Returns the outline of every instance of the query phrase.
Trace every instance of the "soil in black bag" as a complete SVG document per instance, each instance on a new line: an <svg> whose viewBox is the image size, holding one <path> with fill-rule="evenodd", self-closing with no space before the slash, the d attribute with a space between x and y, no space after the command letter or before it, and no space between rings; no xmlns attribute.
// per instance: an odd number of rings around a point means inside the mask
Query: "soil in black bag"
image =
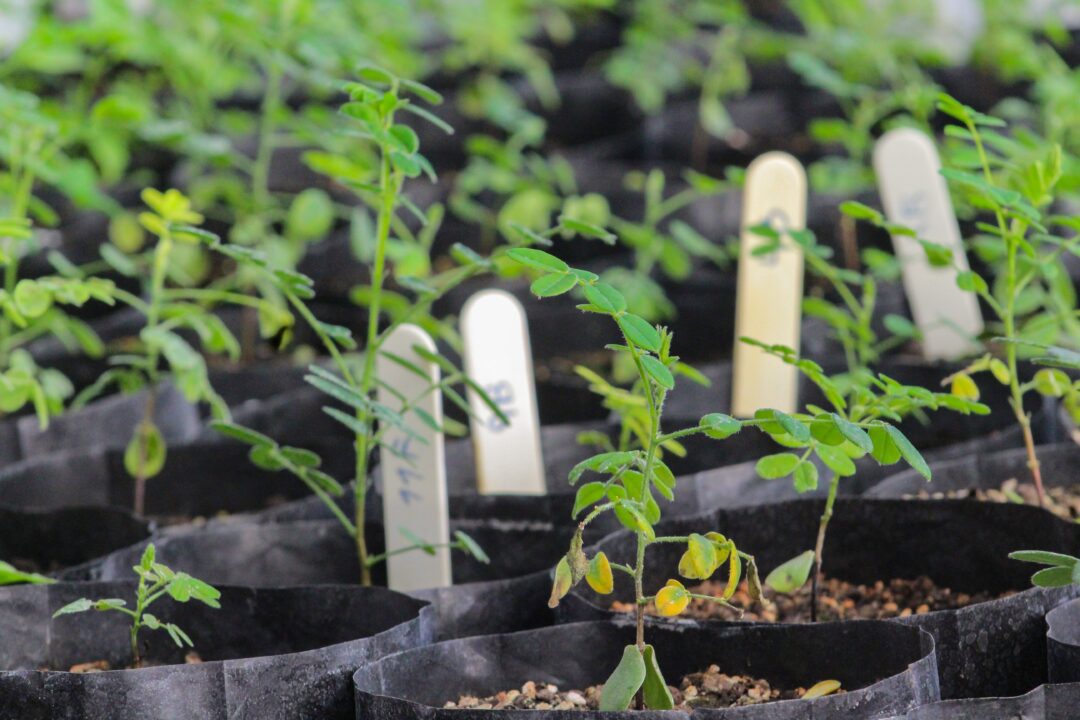
<svg viewBox="0 0 1080 720"><path fill-rule="evenodd" d="M730 675L723 673L717 665L711 665L704 671L687 675L675 686L668 686L676 710L691 711L697 708L722 708L760 704L777 700L802 699L809 689L782 690L772 687L768 680L742 675ZM444 707L448 709L503 710L599 710L603 685L593 685L583 690L561 690L555 685L527 681L518 689L503 691L491 696L479 698L467 695L461 696L456 702L448 701ZM830 685L839 685L833 682L823 681Z"/></svg>
<svg viewBox="0 0 1080 720"><path fill-rule="evenodd" d="M929 485L912 471L898 473L877 484L867 492L867 496L925 500L951 499L1039 506L1038 495L1029 469L1027 451L1021 448L993 452L975 453L931 465L934 480ZM1071 523L1080 520L1080 484L1076 483L1075 468L1080 459L1080 447L1071 442L1036 446L1036 454L1040 463L1045 496L1044 505L1046 510Z"/></svg>
<svg viewBox="0 0 1080 720"><path fill-rule="evenodd" d="M1080 545L1080 526L1060 520L1030 506L944 501L838 499L825 544L824 565L826 576L846 581L848 590L840 590L839 606L853 600L843 617L856 617L865 597L843 597L863 585L874 598L874 616L896 615L895 622L923 627L937 638L942 694L947 697L1021 694L1047 680L1045 613L1080 592L1080 588L1044 589L1030 587L1031 568L1007 557L1018 548L1040 548L1074 554ZM799 500L752 507L721 510L700 517L670 519L656 526L656 534L677 536L714 529L735 540L741 550L754 555L763 574L813 546L823 506L819 500ZM615 596L598 596L581 583L570 593L555 611L560 618L569 621L609 616L613 601L629 602L629 588L616 582ZM647 589L661 587L675 572L686 545L663 543L652 546L644 580ZM604 551L612 563L633 562L635 546L631 532L610 535L588 552ZM808 597L785 599L774 617L758 617L762 620L804 619ZM919 580L924 576L933 579L936 589Z"/></svg>
<svg viewBox="0 0 1080 720"><path fill-rule="evenodd" d="M899 712L939 697L932 638L918 630L889 623L869 622L807 625L649 624L645 633L666 679L675 680L673 698L681 704L674 712L712 718L729 717L727 708L738 707L739 717L770 718L868 718ZM594 622L569 624L538 630L444 642L395 655L361 668L354 677L358 717L375 720L430 717L433 708L454 708L454 717L482 717L494 710L530 709L553 712L596 710L598 690L635 636L629 622ZM823 681L836 681L845 691L813 699L795 699ZM608 713L612 718L649 717L650 713Z"/></svg>

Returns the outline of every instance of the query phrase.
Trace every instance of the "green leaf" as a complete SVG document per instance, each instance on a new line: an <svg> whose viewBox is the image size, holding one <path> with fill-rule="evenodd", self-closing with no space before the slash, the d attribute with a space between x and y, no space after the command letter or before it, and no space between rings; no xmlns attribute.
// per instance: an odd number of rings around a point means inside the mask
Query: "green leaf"
<svg viewBox="0 0 1080 720"><path fill-rule="evenodd" d="M851 458L838 447L823 445L817 445L814 450L815 453L824 463L828 467L839 476L846 477L854 475L856 471L855 465Z"/></svg>
<svg viewBox="0 0 1080 720"><path fill-rule="evenodd" d="M37 573L25 572L19 570L12 565L4 561L0 561L0 586L19 584L49 584L57 582L52 579Z"/></svg>
<svg viewBox="0 0 1080 720"><path fill-rule="evenodd" d="M756 470L759 476L765 479L775 479L785 477L793 472L800 462L800 458L796 455L792 453L780 453L776 454L768 455L757 461Z"/></svg>
<svg viewBox="0 0 1080 720"><path fill-rule="evenodd" d="M674 388L674 378L670 370L658 359L650 355L646 355L641 358L645 372L663 388L670 390Z"/></svg>
<svg viewBox="0 0 1080 720"><path fill-rule="evenodd" d="M873 447L871 454L881 465L890 465L898 462L901 457L901 453L898 447L889 434L884 425L875 425L870 427L868 433L873 443Z"/></svg>
<svg viewBox="0 0 1080 720"><path fill-rule="evenodd" d="M582 511L605 497L606 491L606 487L604 483L598 482L590 482L582 485L577 491L574 506L572 512L572 518L576 519Z"/></svg>
<svg viewBox="0 0 1080 720"><path fill-rule="evenodd" d="M810 440L811 436L809 427L800 421L787 414L777 410L772 410L773 418L778 422L785 432L798 442L806 442Z"/></svg>
<svg viewBox="0 0 1080 720"><path fill-rule="evenodd" d="M632 464L637 455L631 451L619 451L598 454L580 462L572 468L568 475L569 484L574 485L583 473L587 470L599 473L613 473L620 468Z"/></svg>
<svg viewBox="0 0 1080 720"><path fill-rule="evenodd" d="M286 235L290 238L308 241L323 237L332 227L335 213L333 203L328 194L323 190L316 188L308 188L297 194L290 205L286 221Z"/></svg>
<svg viewBox="0 0 1080 720"><path fill-rule="evenodd" d="M931 480L931 471L925 460L919 452L899 429L889 424L883 424L883 426L898 450L900 454L909 465L928 480Z"/></svg>
<svg viewBox="0 0 1080 720"><path fill-rule="evenodd" d="M1066 554L1047 551L1033 550L1015 551L1009 554L1008 558L1021 561L1037 563L1057 567L1072 567L1080 563L1080 559Z"/></svg>
<svg viewBox="0 0 1080 720"><path fill-rule="evenodd" d="M956 283L959 288L968 292L983 293L987 293L989 290L987 283L982 277L973 271L968 270L957 273Z"/></svg>
<svg viewBox="0 0 1080 720"><path fill-rule="evenodd" d="M652 645L646 645L643 655L646 673L642 688L643 699L646 707L655 710L671 710L674 706L674 701L667 684L664 679L658 664L655 651Z"/></svg>
<svg viewBox="0 0 1080 720"><path fill-rule="evenodd" d="M276 442L271 438L256 431L230 422L220 421L214 421L210 423L210 428L221 434L236 440L252 445L276 446Z"/></svg>
<svg viewBox="0 0 1080 720"><path fill-rule="evenodd" d="M805 584L808 579L814 563L815 555L812 550L808 550L776 567L765 579L765 584L777 592L789 594L797 590Z"/></svg>
<svg viewBox="0 0 1080 720"><path fill-rule="evenodd" d="M464 551L478 561L484 564L490 564L490 558L473 538L461 530L456 530L454 534L455 539L461 546Z"/></svg>
<svg viewBox="0 0 1080 720"><path fill-rule="evenodd" d="M795 490L800 493L808 492L814 490L818 487L819 475L817 466L810 462L802 462L796 467L793 478Z"/></svg>
<svg viewBox="0 0 1080 720"><path fill-rule="evenodd" d="M79 613L87 611L93 608L93 601L87 598L81 598L62 607L53 614L54 619L62 615Z"/></svg>
<svg viewBox="0 0 1080 720"><path fill-rule="evenodd" d="M133 436L126 447L124 455L124 466L127 472L134 478L140 477L148 479L158 475L164 467L167 451L165 441L157 427L152 422L144 421L138 425Z"/></svg>
<svg viewBox="0 0 1080 720"><path fill-rule="evenodd" d="M625 297L611 285L603 282L596 282L595 284L582 286L586 298L590 303L605 312L613 314L626 310L627 305Z"/></svg>
<svg viewBox="0 0 1080 720"><path fill-rule="evenodd" d="M720 413L710 413L700 419L699 426L705 428L704 433L709 438L720 440L726 439L740 431L742 427L742 423L736 419L728 415Z"/></svg>
<svg viewBox="0 0 1080 720"><path fill-rule="evenodd" d="M600 712L620 712L628 709L638 691L645 681L647 673L645 660L635 645L629 645L624 648L623 655L618 665L603 686L599 706Z"/></svg>
<svg viewBox="0 0 1080 720"><path fill-rule="evenodd" d="M51 293L42 284L33 280L25 279L17 283L14 290L14 300L21 314L29 318L36 318L41 316L52 306L53 298Z"/></svg>
<svg viewBox="0 0 1080 720"><path fill-rule="evenodd" d="M618 317L617 322L629 341L639 347L652 352L659 352L661 345L660 334L654 326L639 316L632 314L626 314Z"/></svg>
<svg viewBox="0 0 1080 720"><path fill-rule="evenodd" d="M843 436L847 440L860 449L868 453L873 451L873 442L867 432L857 425L834 413L830 417Z"/></svg>
<svg viewBox="0 0 1080 720"><path fill-rule="evenodd" d="M577 285L578 279L573 275L568 273L566 274L551 274L542 276L538 278L531 284L530 289L533 294L540 298L557 296L565 293L573 289Z"/></svg>
<svg viewBox="0 0 1080 720"><path fill-rule="evenodd" d="M1070 586L1073 582L1073 569L1068 567L1062 567L1051 567L1042 569L1033 574L1031 580L1032 584L1039 587L1052 588Z"/></svg>
<svg viewBox="0 0 1080 720"><path fill-rule="evenodd" d="M549 273L568 273L570 268L564 261L545 251L533 248L513 248L507 251L507 256L517 262L533 269Z"/></svg>
<svg viewBox="0 0 1080 720"><path fill-rule="evenodd" d="M1061 370L1054 368L1044 368L1037 371L1032 381L1034 387L1039 394L1049 397L1062 397L1071 387L1071 382L1067 374Z"/></svg>

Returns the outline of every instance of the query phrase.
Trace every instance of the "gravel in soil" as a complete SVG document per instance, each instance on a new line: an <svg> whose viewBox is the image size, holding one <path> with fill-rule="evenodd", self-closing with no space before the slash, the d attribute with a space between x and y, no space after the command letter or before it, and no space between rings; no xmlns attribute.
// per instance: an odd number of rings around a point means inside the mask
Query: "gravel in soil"
<svg viewBox="0 0 1080 720"><path fill-rule="evenodd" d="M110 662L106 660L97 660L93 661L75 664L66 669L68 672L80 674L93 673L109 671L114 669ZM199 664L204 662L196 651L190 651L185 655L184 664ZM147 661L140 666L142 668L164 666L166 663ZM116 669L134 669L131 665ZM50 670L51 668L44 667L40 670Z"/></svg>
<svg viewBox="0 0 1080 720"><path fill-rule="evenodd" d="M669 686L677 710L690 710L696 708L723 708L758 704L778 700L801 698L808 689L781 690L772 687L768 681L743 675L728 675L721 672L718 666L712 665L706 671L686 675L676 688ZM500 692L491 696L482 697L463 695L456 701L448 701L444 707L448 709L495 710L581 710L598 711L602 685L597 685L581 690L560 690L557 686L528 681L521 688Z"/></svg>
<svg viewBox="0 0 1080 720"><path fill-rule="evenodd" d="M887 583L880 581L865 586L827 577L819 591L819 620L888 619L963 607L968 605L1014 594L1012 590L1003 594L954 592L950 589L937 586L930 578L923 576L914 580L894 579ZM760 605L752 603L744 580L729 601L736 610L711 601L694 598L681 617L725 621L808 622L810 618L810 583L791 595L784 595L765 590L766 603ZM722 596L726 583L711 580L689 589L695 593L717 597ZM618 602L611 606L616 612L632 612L634 604ZM651 603L645 612L655 615L655 608Z"/></svg>
<svg viewBox="0 0 1080 720"><path fill-rule="evenodd" d="M1034 484L1012 478L1003 482L998 488L970 488L946 491L938 491L920 490L916 493L903 496L906 499L938 500L943 499L970 499L985 502L1010 503L1038 505L1037 493ZM1071 486L1045 487L1046 509L1059 517L1074 522L1080 522L1080 484Z"/></svg>

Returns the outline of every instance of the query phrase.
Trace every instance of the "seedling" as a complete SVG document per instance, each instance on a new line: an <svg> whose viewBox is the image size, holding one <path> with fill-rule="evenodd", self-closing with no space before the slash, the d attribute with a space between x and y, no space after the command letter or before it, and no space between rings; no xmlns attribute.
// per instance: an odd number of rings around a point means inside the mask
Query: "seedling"
<svg viewBox="0 0 1080 720"><path fill-rule="evenodd" d="M632 706L654 709L672 709L674 702L659 667L653 647L645 642L645 606L653 602L661 616L672 617L683 613L692 598L701 598L727 605L745 571L753 597L759 597L760 585L753 556L739 550L734 541L717 532L659 537L653 528L662 515L653 491L669 502L674 499L675 475L660 457L661 445L698 433L717 439L727 438L742 428L742 422L717 412L703 417L698 425L665 434L660 424L666 394L673 389L678 358L670 353L672 336L666 329L657 327L627 310L627 300L620 292L591 272L572 268L544 250L517 247L508 253L512 259L541 274L532 284L532 291L540 297L553 297L581 287L587 301L581 310L609 316L619 329L624 343L607 346L614 351L628 356L636 369L648 410L648 426L644 449L603 452L577 464L569 474L570 484L577 485L587 471L605 476L604 480L586 482L577 489L572 517L583 515L566 555L557 563L549 605L554 608L573 586L585 579L596 592L606 595L614 590L614 570L633 577L637 643L626 647L620 662L604 686L600 703L601 711L620 711ZM645 549L657 543L685 544L687 548L679 565L679 573L687 579L706 580L725 564L729 570L727 586L721 598L691 593L679 580L671 579L653 595L644 595ZM636 562L632 565L611 563L602 551L590 558L583 552L583 532L592 521L605 512L614 512L619 521L637 535Z"/></svg>
<svg viewBox="0 0 1080 720"><path fill-rule="evenodd" d="M976 241L982 255L995 261L998 273L991 283L972 270L959 272L956 281L960 288L978 295L997 317L1004 361L988 354L948 378L954 393L977 399L980 392L971 375L987 372L1009 388L1011 407L1022 432L1030 470L1041 507L1044 503L1044 490L1030 419L1023 400L1031 392L1058 398L1071 395L1072 382L1060 368L1048 367L1038 370L1030 381L1022 381L1019 369L1020 353L1050 346L1061 336L1073 343L1080 341L1080 331L1075 318L1075 292L1061 261L1065 253L1077 253L1080 236L1062 237L1050 229L1078 230L1075 219L1044 215L1044 211L1054 200L1056 186L1062 176L1062 154L1059 146L1026 148L997 130L1006 124L1001 120L978 112L946 95L939 96L938 109L959 123L945 128L948 135L961 141L968 152L961 154L962 168L950 167L941 171L948 181L966 193L974 208L991 213L995 223L977 222L980 234ZM923 241L929 260L946 267L954 262L948 249Z"/></svg>
<svg viewBox="0 0 1080 720"><path fill-rule="evenodd" d="M28 405L33 407L43 428L51 416L59 413L75 391L69 380L55 369L39 368L23 347L32 340L51 334L73 349L78 347L93 357L103 354L103 345L86 323L67 314L61 306L80 307L92 299L113 305L115 288L111 281L98 278L73 278L51 275L34 279L20 278L20 261L39 249L34 230L34 221L50 223L57 219L51 208L34 195L35 184L44 181L59 183L66 172L76 175L63 153L64 139L57 126L42 111L36 97L0 86L0 117L5 129L5 138L0 147L0 263L4 271L0 292L0 412L13 413Z"/></svg>
<svg viewBox="0 0 1080 720"><path fill-rule="evenodd" d="M488 394L447 359L419 345L413 348L417 356L442 368L441 377L435 382L415 363L382 349L388 337L405 323L424 318L434 301L466 280L491 268L492 262L463 247L455 247L453 255L460 265L422 280L405 276L392 277L388 264L388 249L399 206L413 213L422 222L426 220L401 193L405 181L424 173L434 177L429 163L420 153L416 133L394 119L399 110L429 119L430 115L416 100L437 103L442 99L436 92L416 82L401 79L380 68L368 67L361 73L361 80L346 87L352 99L341 108L344 115L355 122L353 130L380 156L376 176L352 175L338 179L356 190L378 210L371 283L366 293L368 317L365 353L357 363L344 354L357 347L348 329L319 322L305 302L315 296L311 279L300 274L272 267L266 257L252 250L236 248L227 251L232 257L269 281L316 334L331 358L333 371L313 365L307 379L310 384L351 410L347 413L336 407L323 408L353 435L356 460L351 518L333 499L344 494L344 486L318 469L321 460L311 451L279 446L270 438L224 421L215 425L220 431L252 446L251 460L267 470L287 470L302 480L324 501L356 543L362 583L371 584L371 568L387 557L368 552L365 524L370 464L376 447L387 453L400 452L384 441L388 430L413 434L405 419L412 416L438 432L463 435L465 428L447 418L439 422L417 403L437 390L471 416L469 403L454 387L463 383L484 400L485 405L502 423L510 421ZM382 383L376 372L376 358L388 359L422 380L420 393L409 398ZM418 295L380 329L386 286L391 279ZM484 563L488 556L467 536L460 532L448 546L469 553ZM400 395L400 409L391 408L374 397L377 385ZM436 545L418 536L394 553L419 549L433 554Z"/></svg>
<svg viewBox="0 0 1080 720"><path fill-rule="evenodd" d="M139 344L130 352L112 357L113 366L75 399L74 406L81 406L115 384L127 393L146 388L144 413L124 453L124 467L135 480L134 511L141 516L145 511L146 482L162 471L166 460L166 442L154 421L157 387L168 377L190 402L208 402L216 418L228 418L228 408L210 384L205 359L178 331L189 330L199 338L204 352L223 354L236 360L240 351L239 343L222 319L208 311L206 307L222 303L254 308L268 318L274 329L293 325L293 317L264 299L213 287L201 288L185 287L183 273L171 262L178 248L208 245L227 255L229 246L221 245L215 235L197 227L204 218L192 209L189 200L177 190L159 191L147 188L141 195L149 210L138 215L140 225L158 239L151 250L142 252L140 247L132 247L133 255L125 255L112 245L103 246L102 255L115 268L133 277L148 278L145 299L116 288L113 295L145 316L145 326L139 331ZM170 287L169 280L180 280L179 287Z"/></svg>
<svg viewBox="0 0 1080 720"><path fill-rule="evenodd" d="M929 482L932 473L921 454L895 424L907 415L928 410L948 409L963 413L988 414L989 408L971 400L944 393L935 393L920 387L902 385L888 376L864 370L849 374L842 385L826 376L821 366L809 359L800 358L792 349L742 338L748 343L794 367L819 388L831 407L807 405L802 413L787 414L773 409L760 409L755 414L756 426L788 451L762 457L756 464L757 474L766 480L791 477L798 492L807 492L818 488L819 470L814 457L831 473L828 492L814 547L776 568L765 580L777 592L793 593L812 577L811 618L816 621L817 590L822 574L824 545L841 478L853 476L857 473L856 460L868 454L881 465L895 464L902 459Z"/></svg>
<svg viewBox="0 0 1080 720"><path fill-rule="evenodd" d="M138 565L134 566L133 570L139 578L134 608L129 608L125 600L116 598L96 599L80 598L59 609L53 617L95 610L104 612L113 611L122 613L131 617L130 642L134 668L142 667L142 659L138 641L138 633L143 628L166 631L178 647L195 647L188 634L177 625L163 621L147 611L152 604L166 595L181 603L197 600L215 609L219 608L220 591L208 584L183 572L176 572L156 561L156 547L151 543L147 546Z"/></svg>

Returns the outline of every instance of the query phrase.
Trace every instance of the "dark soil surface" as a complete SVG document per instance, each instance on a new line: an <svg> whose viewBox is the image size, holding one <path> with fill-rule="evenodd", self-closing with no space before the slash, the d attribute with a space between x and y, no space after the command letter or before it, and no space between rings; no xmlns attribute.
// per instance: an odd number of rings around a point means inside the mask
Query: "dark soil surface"
<svg viewBox="0 0 1080 720"><path fill-rule="evenodd" d="M957 608L1013 594L965 593L937 586L930 578L924 576L913 580L894 579L887 583L880 581L870 585L859 585L827 577L819 591L819 620L886 619ZM763 606L752 603L744 580L729 602L735 609L703 599L693 599L682 615L688 618L733 621L737 620L775 622L808 622L810 618L810 583L791 595L781 595L765 589L766 602ZM711 580L689 589L695 593L720 597L727 583ZM611 608L620 612L632 612L633 606L629 603L614 603ZM651 604L646 611L655 615L655 609Z"/></svg>
<svg viewBox="0 0 1080 720"><path fill-rule="evenodd" d="M969 499L986 502L1011 503L1038 505L1037 493L1033 483L1019 481L1014 478L1006 481L997 488L988 489L972 488L942 492L933 492L929 490L921 490L913 495L906 495L904 499ZM1080 522L1080 485L1045 488L1046 509L1064 519L1075 522Z"/></svg>
<svg viewBox="0 0 1080 720"><path fill-rule="evenodd" d="M719 666L713 665L703 672L686 675L676 688L669 685L677 710L689 710L696 708L722 708L758 704L777 700L802 698L808 689L781 690L772 687L767 680L741 675L728 675L721 672ZM582 690L561 690L555 685L538 684L529 680L519 689L504 691L489 697L461 696L456 702L448 701L444 707L448 709L536 710L598 710L602 686L598 685Z"/></svg>

